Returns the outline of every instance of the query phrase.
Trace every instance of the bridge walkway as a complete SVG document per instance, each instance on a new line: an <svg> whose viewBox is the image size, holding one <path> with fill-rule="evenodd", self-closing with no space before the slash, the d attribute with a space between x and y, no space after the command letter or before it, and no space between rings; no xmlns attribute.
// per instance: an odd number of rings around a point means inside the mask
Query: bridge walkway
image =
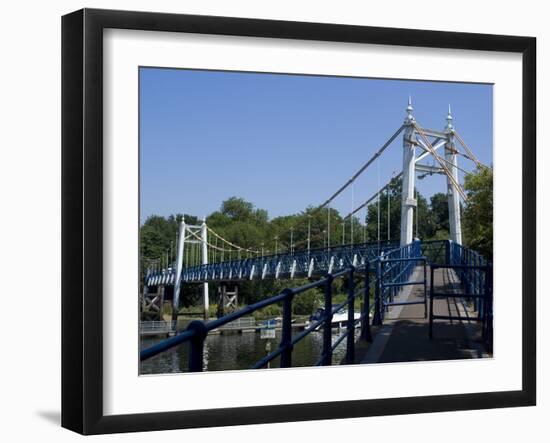
<svg viewBox="0 0 550 443"><path fill-rule="evenodd" d="M387 313L382 326L373 329L374 339L360 363L384 363L414 361L445 360L491 357L482 344L480 322L456 320L434 320L433 329L433 338L429 340L429 319L424 317L424 304L411 304L413 305L392 306ZM477 314L472 307L459 297L454 298L434 298L434 315L462 316L476 318ZM435 269L434 274L434 282L436 292L463 293L454 269ZM395 302L423 300L424 286L408 286L396 297ZM420 279L422 270L419 266L415 271L416 277Z"/></svg>

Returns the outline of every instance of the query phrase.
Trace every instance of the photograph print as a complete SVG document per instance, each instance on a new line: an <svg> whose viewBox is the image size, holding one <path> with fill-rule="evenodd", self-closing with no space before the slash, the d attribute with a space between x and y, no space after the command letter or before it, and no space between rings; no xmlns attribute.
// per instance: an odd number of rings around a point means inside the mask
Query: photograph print
<svg viewBox="0 0 550 443"><path fill-rule="evenodd" d="M139 67L140 220L139 343L140 375L216 371L421 362L493 357L493 84L394 79Z"/></svg>

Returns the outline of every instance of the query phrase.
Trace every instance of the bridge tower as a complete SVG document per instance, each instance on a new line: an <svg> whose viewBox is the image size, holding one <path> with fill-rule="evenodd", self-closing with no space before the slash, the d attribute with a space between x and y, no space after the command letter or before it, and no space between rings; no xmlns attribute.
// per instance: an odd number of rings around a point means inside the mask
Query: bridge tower
<svg viewBox="0 0 550 443"><path fill-rule="evenodd" d="M415 120L412 114L413 109L412 104L411 97L409 97L408 105L406 109L407 115L404 122L405 130L403 140L403 164L402 193L400 242L401 246L411 243L413 239L413 222L414 210L416 206L416 199L414 198L415 182L415 164L416 160L415 145L415 139L416 137L414 124Z"/></svg>
<svg viewBox="0 0 550 443"><path fill-rule="evenodd" d="M172 309L172 320L176 322L179 308L179 302L181 286L181 274L183 266L183 262L185 242L186 228L185 219L182 215L182 219L179 226L178 239L176 262L176 270L174 284L173 304Z"/></svg>
<svg viewBox="0 0 550 443"><path fill-rule="evenodd" d="M208 264L208 248L206 219L204 218L200 225L187 225L183 216L179 228L177 253L175 269L174 292L173 298L172 319L176 321L180 304L181 284L181 278L184 261L184 253L186 243L195 243L201 245L201 264L204 265ZM207 319L209 310L209 291L208 282L203 282L203 310L204 318ZM189 264L185 263L186 267Z"/></svg>
<svg viewBox="0 0 550 443"><path fill-rule="evenodd" d="M448 205L449 219L450 239L458 244L462 244L460 204L459 194L457 189L453 184L450 178L447 176L447 187ZM455 147L454 134L454 128L452 122L453 118L451 114L451 108L449 104L448 114L446 119L447 123L445 130L445 134L447 135L447 141L445 145L445 160L453 167L449 168L452 175L456 182L458 182L458 166L457 151Z"/></svg>
<svg viewBox="0 0 550 443"><path fill-rule="evenodd" d="M443 132L418 127L412 114L413 109L410 97L406 110L407 114L404 124L403 153L401 224L400 242L401 246L411 243L413 239L413 221L414 211L418 204L414 196L415 188L416 170L430 174L443 174L447 176L447 195L448 203L450 239L458 244L462 244L459 183L457 150L455 146L455 131L453 126L450 105L447 117L447 123ZM430 154L437 156L435 151L443 146L445 151L444 160L439 159L440 167L431 166L419 163L420 160ZM418 145L425 152L417 157L415 150ZM428 141L428 137L432 137L433 142Z"/></svg>

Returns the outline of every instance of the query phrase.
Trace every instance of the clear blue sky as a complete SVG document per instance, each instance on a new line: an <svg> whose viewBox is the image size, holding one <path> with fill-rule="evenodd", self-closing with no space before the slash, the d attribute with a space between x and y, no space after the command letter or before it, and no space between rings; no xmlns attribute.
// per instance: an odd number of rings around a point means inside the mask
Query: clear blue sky
<svg viewBox="0 0 550 443"><path fill-rule="evenodd" d="M408 96L412 96L415 117L420 126L441 130L445 127L448 104L452 107L455 128L482 162L492 165L493 121L493 89L491 85L359 78L329 77L148 68L140 68L140 149L141 221L153 214L162 215L189 213L202 217L218 209L222 201L232 196L241 197L268 211L270 217L296 213L311 205L320 204L338 188L391 136L404 120ZM402 139L401 135L385 152L379 164L372 164L352 188L356 207L390 179L393 172L402 170ZM418 190L427 197L436 192L445 192L445 179L441 176L432 176L417 182ZM352 196L349 188L338 198L333 207L347 214L352 206ZM459 157L459 165L469 171L474 165Z"/></svg>

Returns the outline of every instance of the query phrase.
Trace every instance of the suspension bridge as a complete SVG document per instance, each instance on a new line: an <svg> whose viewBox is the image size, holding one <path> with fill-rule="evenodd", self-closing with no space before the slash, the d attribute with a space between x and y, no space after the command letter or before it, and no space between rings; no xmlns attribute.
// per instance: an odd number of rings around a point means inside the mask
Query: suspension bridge
<svg viewBox="0 0 550 443"><path fill-rule="evenodd" d="M464 342L482 343L484 351L468 349L479 356L492 350L492 265L477 252L462 246L460 203L469 199L459 180L459 171L466 172L458 163L459 155L471 162L478 168L485 168L454 127L450 106L443 131L421 127L413 115L413 108L410 97L404 122L386 142L338 189L314 210L328 213L323 248L311 248L311 219L308 220L307 238L295 243L291 229L289 246L280 253L276 242L275 250L267 254L263 246L253 247L238 245L213 230L204 219L198 224L188 224L182 218L177 235L175 261L172 253L161 263L146 270L143 283L143 301L150 306L158 302L158 288L171 288L174 319L176 321L184 284L202 284L204 321L195 320L184 330L151 348L142 350L139 358L146 360L173 347L188 342L190 347L188 367L190 371L203 371L203 347L208 334L270 305L283 303L282 336L279 348L252 366L259 369L277 359L282 367L292 367L292 348L305 336L319 329L323 330L323 351L317 365L332 364L333 350L346 339L346 356L343 363L356 363L355 332L358 328L362 340L372 342L374 334L390 327L384 334L377 334L369 352L362 362L389 361L401 352L409 346L398 340L387 340L397 331L425 331L426 339L416 344L418 359L438 358L434 353L434 332L442 322L446 325L443 329L454 341L450 349L440 350L440 354L456 358L466 355ZM331 207L336 199L359 178L402 133L403 139L403 158L402 171L394 177L402 180L400 243L380 239L380 196L389 190L391 182L379 187L372 195L343 218L343 228L349 221L351 242L346 243L344 233L341 244L334 244L330 238ZM414 218L417 202L415 195L415 180L420 173L422 177L437 174L445 176L449 218L449 240L423 241L413 237ZM223 283L267 279L289 280L289 288L279 294L267 295L260 301L208 322L209 294L208 282ZM324 314L296 336L292 335L292 300L314 287L324 291ZM378 241L353 243L353 217L373 202L378 202ZM332 316L347 309L349 317L345 331L335 341L332 330ZM347 292L346 302L332 306L334 280L344 279ZM311 283L293 288L291 280L308 278ZM359 318L354 315L359 301L361 306ZM433 158L434 166L424 162L426 158Z"/></svg>

